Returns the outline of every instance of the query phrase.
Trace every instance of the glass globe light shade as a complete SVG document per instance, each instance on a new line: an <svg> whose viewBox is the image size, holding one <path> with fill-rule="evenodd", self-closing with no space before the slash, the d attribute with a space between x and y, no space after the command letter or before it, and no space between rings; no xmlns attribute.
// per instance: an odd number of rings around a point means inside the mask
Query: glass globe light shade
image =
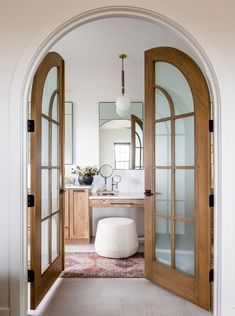
<svg viewBox="0 0 235 316"><path fill-rule="evenodd" d="M123 111L122 111L118 109L120 108L116 107L116 112L120 117L124 117L128 115L129 113L129 107L127 110Z"/></svg>
<svg viewBox="0 0 235 316"><path fill-rule="evenodd" d="M119 111L125 111L129 109L130 105L130 99L127 97L125 96L121 96L117 98L116 101L116 106Z"/></svg>

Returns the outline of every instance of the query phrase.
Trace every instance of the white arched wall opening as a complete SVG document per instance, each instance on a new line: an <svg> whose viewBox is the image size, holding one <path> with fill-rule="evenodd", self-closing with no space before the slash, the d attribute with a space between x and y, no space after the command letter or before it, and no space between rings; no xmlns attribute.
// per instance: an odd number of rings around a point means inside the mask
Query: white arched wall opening
<svg viewBox="0 0 235 316"><path fill-rule="evenodd" d="M26 202L27 182L27 167L26 163L27 143L27 135L26 126L28 97L30 92L32 79L41 61L53 45L66 34L72 30L84 24L100 19L115 17L122 17L135 18L162 25L167 28L174 30L179 37L192 48L198 58L201 68L207 81L213 106L214 119L215 123L214 142L214 191L215 197L214 220L214 266L215 272L214 291L214 303L213 314L217 316L221 315L221 297L222 293L221 278L221 241L220 212L221 208L220 167L220 100L218 84L212 65L209 59L200 45L188 32L179 25L166 17L151 11L141 8L126 6L111 6L92 10L68 19L64 22L54 20L51 26L36 36L33 42L29 45L16 66L12 80L11 88L9 96L10 134L10 155L11 159L10 164L17 167L10 170L10 183L15 183L12 194L16 199L22 202L16 207L14 201L9 200L10 216L10 292L11 316L26 316L27 312L27 241L26 235L27 225L27 206ZM20 159L14 154L17 150L20 154Z"/></svg>

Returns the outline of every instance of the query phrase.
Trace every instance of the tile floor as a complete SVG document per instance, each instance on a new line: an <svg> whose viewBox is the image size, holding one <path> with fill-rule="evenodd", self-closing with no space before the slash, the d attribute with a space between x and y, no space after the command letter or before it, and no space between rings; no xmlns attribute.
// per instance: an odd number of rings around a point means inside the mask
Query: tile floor
<svg viewBox="0 0 235 316"><path fill-rule="evenodd" d="M197 306L167 291L145 279L58 279L46 298L36 311L30 311L28 315L41 316L131 316L212 316L211 313L203 310Z"/></svg>

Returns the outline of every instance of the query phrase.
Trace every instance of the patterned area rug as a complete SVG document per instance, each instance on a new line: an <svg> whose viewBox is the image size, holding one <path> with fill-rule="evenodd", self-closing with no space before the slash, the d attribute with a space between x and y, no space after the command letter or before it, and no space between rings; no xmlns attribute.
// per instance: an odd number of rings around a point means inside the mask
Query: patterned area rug
<svg viewBox="0 0 235 316"><path fill-rule="evenodd" d="M114 259L106 258L102 257L95 253L91 253L66 252L65 255L65 269L60 276L64 278L144 278L144 253L137 253L129 258L123 259Z"/></svg>

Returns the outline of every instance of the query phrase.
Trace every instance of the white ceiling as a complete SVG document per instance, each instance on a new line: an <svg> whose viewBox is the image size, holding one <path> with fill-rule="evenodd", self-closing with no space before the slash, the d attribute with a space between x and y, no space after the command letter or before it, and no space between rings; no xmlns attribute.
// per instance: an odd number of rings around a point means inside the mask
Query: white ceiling
<svg viewBox="0 0 235 316"><path fill-rule="evenodd" d="M185 45L179 38L174 31L170 30L163 26L144 21L131 18L108 18L88 23L72 31L62 38L51 50L60 53L64 58L72 63L82 60L83 63L100 63L104 64L104 62L108 64L113 63L120 63L118 56L121 53L125 53L129 56L126 62L135 63L143 62L145 50L158 46L171 46L176 47L192 55L190 48Z"/></svg>

